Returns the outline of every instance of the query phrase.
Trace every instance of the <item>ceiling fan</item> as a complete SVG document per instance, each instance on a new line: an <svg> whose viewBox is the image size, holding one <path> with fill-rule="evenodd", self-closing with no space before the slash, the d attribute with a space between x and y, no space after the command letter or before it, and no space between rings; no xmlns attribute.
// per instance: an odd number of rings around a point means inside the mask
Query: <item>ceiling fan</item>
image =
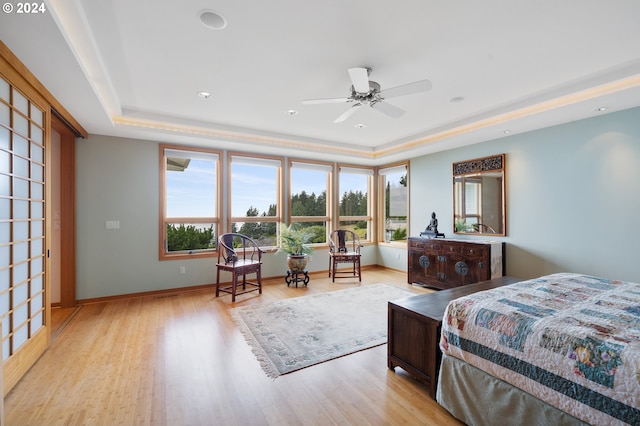
<svg viewBox="0 0 640 426"><path fill-rule="evenodd" d="M333 103L352 103L351 107L336 119L333 123L339 123L344 121L357 111L360 108L367 105L393 118L398 118L404 114L404 110L385 101L386 99L396 97L427 91L431 89L432 83L428 80L423 80L383 90L381 90L380 84L369 79L372 70L369 68L357 67L347 69L352 83L349 97L305 100L301 102L306 105Z"/></svg>

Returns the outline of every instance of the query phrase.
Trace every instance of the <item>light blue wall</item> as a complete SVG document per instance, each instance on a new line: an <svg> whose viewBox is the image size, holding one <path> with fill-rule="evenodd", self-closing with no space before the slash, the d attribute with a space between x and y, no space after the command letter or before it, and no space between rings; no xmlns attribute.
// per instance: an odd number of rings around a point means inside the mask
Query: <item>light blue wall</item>
<svg viewBox="0 0 640 426"><path fill-rule="evenodd" d="M562 271L583 273L640 282L640 107L528 133L503 138L477 145L416 158L411 161L410 174L411 223L410 235L418 235L427 224L432 211L436 211L439 221L439 230L453 238L452 179L451 163L506 152L507 237L494 239L505 241L507 249L506 266L508 275L526 278Z"/></svg>
<svg viewBox="0 0 640 426"><path fill-rule="evenodd" d="M507 153L507 237L499 238L507 243L507 273L516 277L527 278L560 271L572 271L640 282L639 257L640 247L640 108L586 120L413 159L410 168L410 235L417 235L426 227L432 210L438 214L440 230L453 238L451 163L499 153ZM211 259L158 261L158 144L154 142L91 135L77 144L77 298L81 300L108 296L209 284L215 281L215 261ZM364 251L364 264L379 264L400 270L407 270L406 248L367 246ZM284 254L266 256L264 276L281 276L284 272ZM310 271L327 270L328 263L327 250L318 250L309 266ZM120 230L105 230L106 220L120 220ZM179 275L179 266L185 266L187 274Z"/></svg>

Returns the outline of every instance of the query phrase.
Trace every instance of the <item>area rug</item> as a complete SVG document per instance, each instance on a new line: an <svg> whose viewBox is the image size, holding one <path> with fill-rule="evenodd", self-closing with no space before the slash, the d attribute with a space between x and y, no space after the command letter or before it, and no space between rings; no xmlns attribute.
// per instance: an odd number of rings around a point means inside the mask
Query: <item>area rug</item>
<svg viewBox="0 0 640 426"><path fill-rule="evenodd" d="M387 329L388 301L411 297L414 293L389 285L378 284L284 300L263 305L253 305L236 308L230 312L267 375L274 378L306 367L386 343L387 339Z"/></svg>

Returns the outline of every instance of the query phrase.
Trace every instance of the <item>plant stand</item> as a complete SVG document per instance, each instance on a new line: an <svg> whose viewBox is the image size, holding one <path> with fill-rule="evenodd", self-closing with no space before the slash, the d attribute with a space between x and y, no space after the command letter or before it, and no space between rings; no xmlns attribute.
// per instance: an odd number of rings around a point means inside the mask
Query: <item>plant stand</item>
<svg viewBox="0 0 640 426"><path fill-rule="evenodd" d="M288 288L294 282L297 289L299 283L303 283L305 287L306 287L310 279L308 275L308 270L304 269L306 270L292 272L292 271L288 270L285 279L285 283L286 281Z"/></svg>

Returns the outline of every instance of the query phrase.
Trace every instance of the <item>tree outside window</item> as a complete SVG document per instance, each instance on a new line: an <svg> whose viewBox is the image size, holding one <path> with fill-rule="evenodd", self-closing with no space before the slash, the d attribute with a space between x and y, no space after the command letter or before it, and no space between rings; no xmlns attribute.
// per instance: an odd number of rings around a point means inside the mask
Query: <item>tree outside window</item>
<svg viewBox="0 0 640 426"><path fill-rule="evenodd" d="M333 167L329 164L318 163L312 162L292 161L290 165L290 198L289 205L292 228L297 229L303 229L312 235L310 243L317 244L326 243L330 221L329 208L330 203L328 199L330 192L332 171Z"/></svg>
<svg viewBox="0 0 640 426"><path fill-rule="evenodd" d="M335 164L306 160L289 160L288 181L284 181L283 158L236 153L229 153L223 166L220 152L211 150L171 145L160 145L161 183L160 259L207 256L214 255L219 234L225 230L247 235L264 248L276 247L278 243L279 224L285 221L295 229L303 229L313 235L312 244L327 244L329 232L335 227L354 230L363 241L374 241L374 218L378 224L376 231L378 241L406 241L408 218L408 196L407 163L378 168L378 194L373 194L375 167L338 165L338 181L333 180ZM283 197L285 191L289 195L285 204ZM226 209L222 212L223 199ZM222 167L228 172L221 174Z"/></svg>
<svg viewBox="0 0 640 426"><path fill-rule="evenodd" d="M371 191L373 175L373 169L356 167L340 166L339 181L339 216L338 221L340 229L348 229L352 230L364 241L370 241L372 236Z"/></svg>
<svg viewBox="0 0 640 426"><path fill-rule="evenodd" d="M282 161L279 159L250 157L238 155L230 155L230 209L231 231L246 235L253 239L262 247L275 247L277 243L277 224L282 221L279 211Z"/></svg>
<svg viewBox="0 0 640 426"><path fill-rule="evenodd" d="M383 209L384 225L383 229L384 235L384 241L388 242L399 241L406 241L407 237L408 219L408 191L407 168L406 164L386 168L382 168L378 171L380 178L380 188L382 188L382 198L384 201Z"/></svg>
<svg viewBox="0 0 640 426"><path fill-rule="evenodd" d="M218 221L218 189L219 153L212 151L194 150L161 145L161 159L163 166L163 177L161 186L163 210L163 223L161 237L162 245L160 257L208 255L216 248Z"/></svg>

